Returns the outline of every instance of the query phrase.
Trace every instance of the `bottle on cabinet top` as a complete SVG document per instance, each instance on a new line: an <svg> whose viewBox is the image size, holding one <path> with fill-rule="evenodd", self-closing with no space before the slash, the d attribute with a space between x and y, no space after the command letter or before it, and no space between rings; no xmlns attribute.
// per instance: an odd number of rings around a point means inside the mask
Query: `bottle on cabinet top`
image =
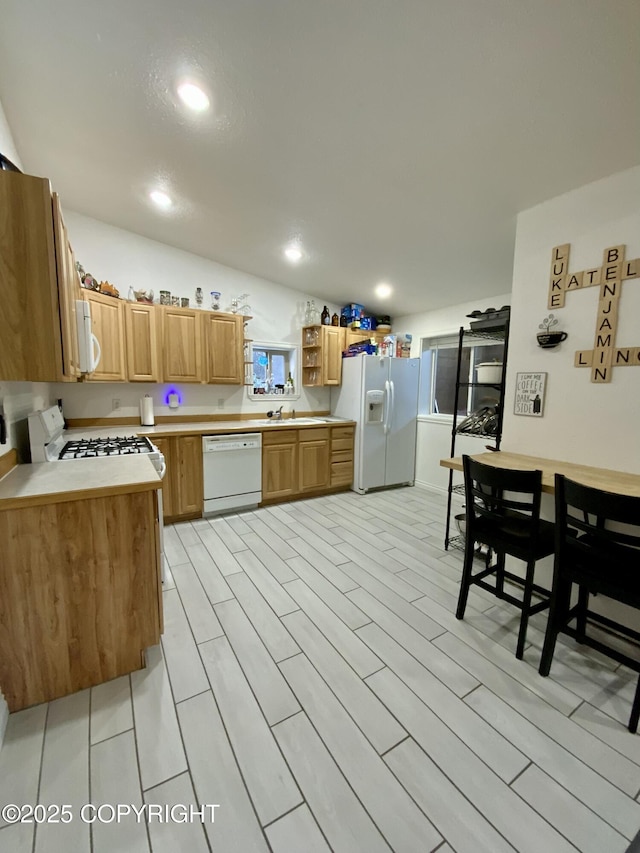
<svg viewBox="0 0 640 853"><path fill-rule="evenodd" d="M339 317L337 313L334 313L331 318L331 325L337 327L339 326Z"/></svg>
<svg viewBox="0 0 640 853"><path fill-rule="evenodd" d="M321 324L324 325L330 325L331 320L330 319L330 315L326 305L325 305L322 312L321 317Z"/></svg>

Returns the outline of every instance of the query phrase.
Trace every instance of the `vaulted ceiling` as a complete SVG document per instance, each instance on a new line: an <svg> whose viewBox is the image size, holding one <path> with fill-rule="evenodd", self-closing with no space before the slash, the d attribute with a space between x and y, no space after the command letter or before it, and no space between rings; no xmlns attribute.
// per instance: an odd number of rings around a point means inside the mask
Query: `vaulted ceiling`
<svg viewBox="0 0 640 853"><path fill-rule="evenodd" d="M375 310L403 315L510 290L516 213L551 197L640 162L640 4L634 0L359 0L67 0L2 0L0 7L0 95L26 171L50 177L66 207L265 278L339 302L361 302ZM177 98L176 85L186 77L197 81L211 97L211 110L192 115ZM173 197L172 210L162 213L149 202L148 192L159 186ZM292 266L281 251L293 239L305 250L302 262ZM394 293L385 303L372 295L379 281L391 283Z"/></svg>

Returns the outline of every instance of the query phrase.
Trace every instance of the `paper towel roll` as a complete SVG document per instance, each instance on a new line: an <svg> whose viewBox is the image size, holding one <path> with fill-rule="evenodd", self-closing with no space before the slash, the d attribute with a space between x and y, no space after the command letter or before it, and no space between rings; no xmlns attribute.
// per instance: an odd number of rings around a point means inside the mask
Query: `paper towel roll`
<svg viewBox="0 0 640 853"><path fill-rule="evenodd" d="M140 401L140 410L141 424L144 426L153 426L155 422L154 418L153 399L150 395L145 395Z"/></svg>

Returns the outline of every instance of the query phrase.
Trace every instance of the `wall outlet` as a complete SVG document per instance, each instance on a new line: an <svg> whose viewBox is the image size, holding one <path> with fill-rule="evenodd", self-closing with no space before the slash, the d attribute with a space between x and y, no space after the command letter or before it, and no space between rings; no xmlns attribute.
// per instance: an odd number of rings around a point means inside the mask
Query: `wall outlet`
<svg viewBox="0 0 640 853"><path fill-rule="evenodd" d="M120 409L121 405L121 401L120 398L113 398L112 401L112 410L116 410Z"/></svg>
<svg viewBox="0 0 640 853"><path fill-rule="evenodd" d="M225 402L225 398L218 398L217 403L218 409L223 409L224 407Z"/></svg>

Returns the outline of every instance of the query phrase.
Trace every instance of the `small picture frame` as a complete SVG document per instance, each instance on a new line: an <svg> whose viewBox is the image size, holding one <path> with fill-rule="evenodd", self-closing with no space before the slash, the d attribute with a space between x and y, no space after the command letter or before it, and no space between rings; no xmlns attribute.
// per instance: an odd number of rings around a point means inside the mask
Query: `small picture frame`
<svg viewBox="0 0 640 853"><path fill-rule="evenodd" d="M518 372L516 376L516 383L514 403L514 414L527 416L542 417L544 413L544 407L547 372Z"/></svg>

